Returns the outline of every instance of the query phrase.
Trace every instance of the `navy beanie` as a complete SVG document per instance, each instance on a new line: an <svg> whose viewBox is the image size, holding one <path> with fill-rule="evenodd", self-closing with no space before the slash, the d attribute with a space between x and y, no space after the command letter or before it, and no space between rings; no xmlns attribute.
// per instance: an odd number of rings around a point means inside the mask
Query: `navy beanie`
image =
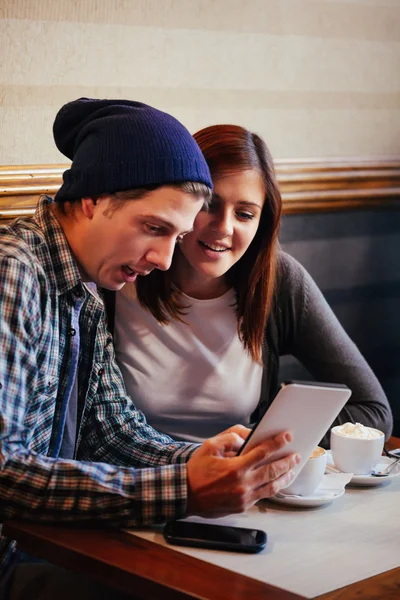
<svg viewBox="0 0 400 600"><path fill-rule="evenodd" d="M63 183L55 197L58 202L71 201L102 194L129 190L146 186L174 184L189 181L202 183L212 188L210 171L199 147L188 130L172 116L142 103L128 100L104 100L81 98L63 106L57 114L53 127L54 139L58 149L72 161L72 167L63 173Z"/></svg>

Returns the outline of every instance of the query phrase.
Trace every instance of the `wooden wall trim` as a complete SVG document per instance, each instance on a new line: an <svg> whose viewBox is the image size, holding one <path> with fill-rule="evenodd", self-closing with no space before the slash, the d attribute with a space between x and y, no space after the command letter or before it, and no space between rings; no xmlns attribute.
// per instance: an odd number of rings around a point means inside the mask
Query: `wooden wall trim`
<svg viewBox="0 0 400 600"><path fill-rule="evenodd" d="M319 160L276 160L275 166L283 198L284 212L289 214L375 207L400 207L400 156L384 158L346 158ZM7 166L0 167L0 221L7 221L17 216L28 215L34 212L38 197L42 194L54 195L61 183L63 172L69 165L39 165Z"/></svg>

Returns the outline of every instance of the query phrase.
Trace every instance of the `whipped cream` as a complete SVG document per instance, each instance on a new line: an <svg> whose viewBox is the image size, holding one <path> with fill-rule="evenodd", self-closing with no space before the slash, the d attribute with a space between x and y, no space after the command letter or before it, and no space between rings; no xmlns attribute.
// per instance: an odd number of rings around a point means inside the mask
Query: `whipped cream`
<svg viewBox="0 0 400 600"><path fill-rule="evenodd" d="M353 423L348 422L335 428L335 432L343 436L361 439L374 439L379 438L384 434L376 429L371 428L358 423L353 424Z"/></svg>

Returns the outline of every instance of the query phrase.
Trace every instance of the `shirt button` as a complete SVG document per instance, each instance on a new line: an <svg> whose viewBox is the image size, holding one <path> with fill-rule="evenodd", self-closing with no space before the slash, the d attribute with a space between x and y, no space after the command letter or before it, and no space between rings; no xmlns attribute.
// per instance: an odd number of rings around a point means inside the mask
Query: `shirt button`
<svg viewBox="0 0 400 600"><path fill-rule="evenodd" d="M104 368L100 368L98 371L98 375L100 376L103 375L104 371Z"/></svg>
<svg viewBox="0 0 400 600"><path fill-rule="evenodd" d="M75 336L76 334L76 330L73 328L72 327L69 331L69 335L71 336Z"/></svg>

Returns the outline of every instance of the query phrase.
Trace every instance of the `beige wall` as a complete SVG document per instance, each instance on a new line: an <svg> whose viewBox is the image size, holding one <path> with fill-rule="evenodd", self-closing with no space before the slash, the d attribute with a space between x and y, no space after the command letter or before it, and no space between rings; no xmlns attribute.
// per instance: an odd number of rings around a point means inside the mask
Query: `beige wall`
<svg viewBox="0 0 400 600"><path fill-rule="evenodd" d="M51 129L55 114L62 104L79 96L124 97L149 102L176 115L193 131L215 122L236 122L262 133L276 158L400 154L400 0L0 0L0 32L1 46L0 69L0 164L17 164L65 162L53 144Z"/></svg>

